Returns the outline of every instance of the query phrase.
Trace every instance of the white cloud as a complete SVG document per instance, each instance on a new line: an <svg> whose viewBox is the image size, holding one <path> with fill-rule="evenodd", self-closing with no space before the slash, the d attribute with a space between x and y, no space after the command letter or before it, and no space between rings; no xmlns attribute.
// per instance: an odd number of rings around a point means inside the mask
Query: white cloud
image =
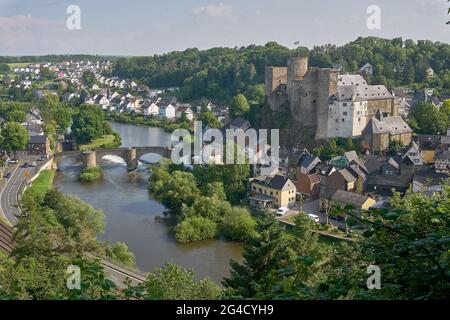
<svg viewBox="0 0 450 320"><path fill-rule="evenodd" d="M233 7L230 5L226 5L222 3L221 3L217 5L212 5L202 6L194 9L192 13L199 15L204 15L210 17L231 17L231 16L233 12Z"/></svg>

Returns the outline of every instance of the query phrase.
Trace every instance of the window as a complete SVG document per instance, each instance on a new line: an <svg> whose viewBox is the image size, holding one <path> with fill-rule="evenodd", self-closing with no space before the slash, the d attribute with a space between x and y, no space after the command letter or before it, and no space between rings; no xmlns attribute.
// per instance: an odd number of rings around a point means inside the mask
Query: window
<svg viewBox="0 0 450 320"><path fill-rule="evenodd" d="M345 119L342 119L342 122L345 122Z"/></svg>
<svg viewBox="0 0 450 320"><path fill-rule="evenodd" d="M346 107L347 105L347 103L343 103L343 106Z"/></svg>
<svg viewBox="0 0 450 320"><path fill-rule="evenodd" d="M347 112L343 112L343 115L346 116L349 114Z"/></svg>

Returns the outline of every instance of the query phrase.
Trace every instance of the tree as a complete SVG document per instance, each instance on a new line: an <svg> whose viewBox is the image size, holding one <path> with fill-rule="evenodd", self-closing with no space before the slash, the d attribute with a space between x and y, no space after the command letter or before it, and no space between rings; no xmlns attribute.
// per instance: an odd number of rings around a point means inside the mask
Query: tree
<svg viewBox="0 0 450 320"><path fill-rule="evenodd" d="M202 113L200 119L203 123L203 127L216 128L221 128L222 126L221 122L218 119L212 112L207 111Z"/></svg>
<svg viewBox="0 0 450 320"><path fill-rule="evenodd" d="M135 259L134 254L130 251L129 251L128 247L125 243L121 242L120 242L113 244L109 245L106 249L106 256L115 261L127 266L134 266L135 264Z"/></svg>
<svg viewBox="0 0 450 320"><path fill-rule="evenodd" d="M247 116L250 109L249 104L246 98L243 94L237 94L233 99L230 108L230 115L232 118L243 117L245 118Z"/></svg>
<svg viewBox="0 0 450 320"><path fill-rule="evenodd" d="M405 147L402 141L396 140L392 140L391 142L390 140L389 146L387 152L387 154L391 156L395 156L398 155L399 151L403 149Z"/></svg>
<svg viewBox="0 0 450 320"><path fill-rule="evenodd" d="M448 119L442 117L438 109L434 107L431 103L424 102L420 102L415 106L411 112L410 117L411 121L413 118L418 128L418 133L427 134L434 134L443 133L447 131Z"/></svg>
<svg viewBox="0 0 450 320"><path fill-rule="evenodd" d="M288 241L285 232L273 214L268 213L258 221L256 229L258 236L249 239L245 246L244 256L244 260L242 264L232 260L230 264L231 269L229 278L224 279L223 284L226 288L231 289L232 296L243 298L250 298L255 296L259 287L264 286L268 277L273 270L277 270L283 267L288 256Z"/></svg>
<svg viewBox="0 0 450 320"><path fill-rule="evenodd" d="M7 121L21 123L25 122L26 114L24 111L18 110L14 110L10 112L6 115Z"/></svg>
<svg viewBox="0 0 450 320"><path fill-rule="evenodd" d="M215 182L208 183L206 184L204 189L202 190L205 196L208 197L216 198L222 201L226 201L226 195L223 182L219 181L215 181Z"/></svg>
<svg viewBox="0 0 450 320"><path fill-rule="evenodd" d="M95 84L96 79L94 73L91 71L85 71L84 73L83 71L82 78L83 82L89 87L90 87L94 84Z"/></svg>
<svg viewBox="0 0 450 320"><path fill-rule="evenodd" d="M183 268L172 263L166 263L163 268L158 268L154 271L148 274L145 282L139 287L144 293L144 299L159 300L209 300L218 299L221 292L221 289L217 285L207 278L197 281L193 271L184 269Z"/></svg>
<svg viewBox="0 0 450 320"><path fill-rule="evenodd" d="M225 212L222 222L221 226L224 236L229 239L235 241L239 240L240 241L255 237L255 231L256 221L252 217L248 210L244 208L234 207Z"/></svg>
<svg viewBox="0 0 450 320"><path fill-rule="evenodd" d="M5 73L5 74L10 72L10 68L8 64L4 63L0 63L0 73Z"/></svg>
<svg viewBox="0 0 450 320"><path fill-rule="evenodd" d="M2 139L3 137L2 143L2 147L5 151L10 152L21 150L25 150L29 139L29 137L27 129L17 123L13 122L7 122L5 128L1 131Z"/></svg>
<svg viewBox="0 0 450 320"><path fill-rule="evenodd" d="M187 243L201 240L214 239L218 234L218 228L216 223L210 219L199 216L189 216L174 228L176 240L181 243Z"/></svg>
<svg viewBox="0 0 450 320"><path fill-rule="evenodd" d="M110 133L112 131L109 126L105 120L104 115L102 111L99 107L95 106L87 105L81 105L78 113L74 114L73 118L72 131L78 143L86 143Z"/></svg>

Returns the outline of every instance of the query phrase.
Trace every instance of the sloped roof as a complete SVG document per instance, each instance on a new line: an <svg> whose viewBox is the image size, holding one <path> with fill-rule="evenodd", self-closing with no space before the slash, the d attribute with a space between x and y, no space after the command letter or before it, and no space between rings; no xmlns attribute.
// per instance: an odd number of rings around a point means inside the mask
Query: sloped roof
<svg viewBox="0 0 450 320"><path fill-rule="evenodd" d="M338 190L332 195L331 200L338 202L342 204L348 204L360 207L368 200L371 198L369 197L354 193L341 190Z"/></svg>
<svg viewBox="0 0 450 320"><path fill-rule="evenodd" d="M357 180L355 176L353 176L353 175L349 170L345 169L342 169L338 171L343 177L347 182L353 182Z"/></svg>

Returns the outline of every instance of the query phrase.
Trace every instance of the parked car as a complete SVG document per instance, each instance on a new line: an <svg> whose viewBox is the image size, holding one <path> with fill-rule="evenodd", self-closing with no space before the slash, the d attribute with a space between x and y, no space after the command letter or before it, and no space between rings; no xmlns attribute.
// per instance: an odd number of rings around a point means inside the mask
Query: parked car
<svg viewBox="0 0 450 320"><path fill-rule="evenodd" d="M37 163L36 162L32 162L31 165L31 167L37 167Z"/></svg>
<svg viewBox="0 0 450 320"><path fill-rule="evenodd" d="M45 161L47 159L46 156L42 156L38 158L37 161Z"/></svg>
<svg viewBox="0 0 450 320"><path fill-rule="evenodd" d="M12 160L8 160L8 163L11 164L17 164L18 162L19 161L14 159Z"/></svg>
<svg viewBox="0 0 450 320"><path fill-rule="evenodd" d="M288 208L284 207L280 207L277 211L276 214L279 216L283 216L288 212Z"/></svg>
<svg viewBox="0 0 450 320"><path fill-rule="evenodd" d="M28 168L29 166L29 165L26 161L23 165L23 168Z"/></svg>
<svg viewBox="0 0 450 320"><path fill-rule="evenodd" d="M7 172L9 173L4 174L4 178L8 179L11 178L12 175L11 172Z"/></svg>
<svg viewBox="0 0 450 320"><path fill-rule="evenodd" d="M312 214L308 214L308 217L312 220L317 223L320 223L320 219L319 216Z"/></svg>

